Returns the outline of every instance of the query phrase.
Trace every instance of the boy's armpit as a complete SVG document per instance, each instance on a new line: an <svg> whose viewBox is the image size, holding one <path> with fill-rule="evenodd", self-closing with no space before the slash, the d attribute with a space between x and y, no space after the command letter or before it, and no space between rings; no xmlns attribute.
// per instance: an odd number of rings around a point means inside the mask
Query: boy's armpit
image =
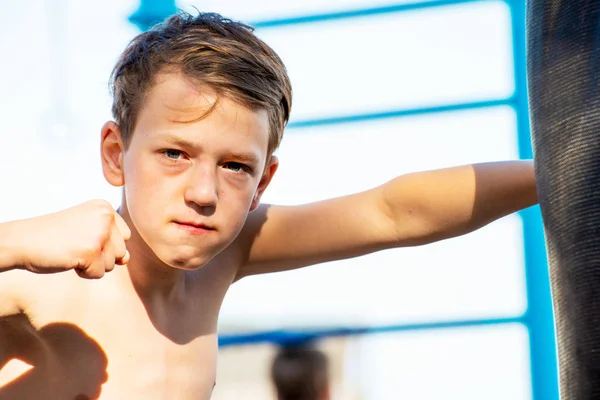
<svg viewBox="0 0 600 400"><path fill-rule="evenodd" d="M9 271L0 274L0 370L13 358L14 346L14 336L23 330L21 328L28 319L23 312L23 306L20 293L22 289L23 284L18 281L15 271Z"/></svg>
<svg viewBox="0 0 600 400"><path fill-rule="evenodd" d="M18 270L13 270L1 273L0 274L0 318L21 313L24 309L23 298L26 292L26 288L28 280L26 274L30 274L32 273Z"/></svg>
<svg viewBox="0 0 600 400"><path fill-rule="evenodd" d="M24 362L30 362L27 352L23 353L23 349L27 350L28 346L23 346L23 343L27 343L31 342L31 338L36 336L36 331L25 313L20 312L10 315L0 316L0 371L5 367L8 362L16 358Z"/></svg>

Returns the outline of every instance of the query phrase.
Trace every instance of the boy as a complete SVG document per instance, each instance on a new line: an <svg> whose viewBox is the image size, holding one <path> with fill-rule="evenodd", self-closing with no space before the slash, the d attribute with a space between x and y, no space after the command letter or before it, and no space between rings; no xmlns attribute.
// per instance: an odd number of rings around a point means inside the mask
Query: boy
<svg viewBox="0 0 600 400"><path fill-rule="evenodd" d="M111 185L123 187L122 207L115 213L107 202L95 200L54 214L0 224L0 369L0 399L209 399L214 385L217 354L217 323L220 306L230 284L246 276L292 269L395 247L420 245L470 232L494 220L537 203L533 163L520 161L476 165L404 175L366 192L297 207L260 206L260 198L277 170L278 160L272 153L278 146L291 109L291 86L282 62L272 50L253 35L250 28L214 14L180 15L131 41L112 73L114 122L107 122L101 130L101 154L104 176ZM73 269L76 273L48 274Z"/></svg>

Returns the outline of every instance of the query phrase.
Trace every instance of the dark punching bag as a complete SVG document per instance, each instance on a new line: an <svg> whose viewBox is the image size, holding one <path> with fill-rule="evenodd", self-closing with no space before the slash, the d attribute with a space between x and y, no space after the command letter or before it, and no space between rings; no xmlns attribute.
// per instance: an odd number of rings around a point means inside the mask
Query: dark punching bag
<svg viewBox="0 0 600 400"><path fill-rule="evenodd" d="M600 90L600 0L527 0L527 57L529 101L533 144L539 198L545 230L557 336L561 400L600 400Z"/></svg>

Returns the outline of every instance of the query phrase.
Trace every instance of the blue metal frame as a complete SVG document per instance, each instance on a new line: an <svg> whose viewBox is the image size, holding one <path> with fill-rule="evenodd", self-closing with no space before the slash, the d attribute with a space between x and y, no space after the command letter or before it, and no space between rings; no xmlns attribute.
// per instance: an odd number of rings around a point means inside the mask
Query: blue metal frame
<svg viewBox="0 0 600 400"><path fill-rule="evenodd" d="M553 311L542 218L540 208L536 206L522 211L524 241L525 263L528 308L525 316L529 334L533 400L549 399L559 400L558 367ZM525 0L506 0L510 7L512 23L515 84L515 93L514 93L520 157L526 159L533 158L530 130L528 98L527 93Z"/></svg>
<svg viewBox="0 0 600 400"><path fill-rule="evenodd" d="M418 115L431 114L487 108L491 107L506 106L514 107L517 100L513 97L508 97L510 98L493 100L461 103L435 106L416 108L392 110L361 114L343 115L316 119L294 120L288 124L288 128L301 128L357 122L372 120L377 120Z"/></svg>
<svg viewBox="0 0 600 400"><path fill-rule="evenodd" d="M440 7L442 6L469 3L481 2L481 0L436 0L434 1L427 1L404 4L391 5L379 7L364 8L360 9L344 11L315 14L294 17L261 21L251 22L250 25L259 28L267 28L291 25L302 24L326 21L352 18L386 14Z"/></svg>
<svg viewBox="0 0 600 400"><path fill-rule="evenodd" d="M129 17L129 21L136 25L142 32L149 29L154 25L161 22L168 17L176 13L177 11L175 0L140 0L140 5L137 11Z"/></svg>
<svg viewBox="0 0 600 400"><path fill-rule="evenodd" d="M297 344L312 341L329 337L359 335L376 334L393 332L414 331L447 329L502 324L522 324L526 321L523 315L522 317L466 320L456 320L444 322L437 322L414 324L405 324L374 326L352 327L332 329L292 330L288 329L284 330L264 331L254 333L225 335L220 335L219 340L219 345L223 347L246 344L257 343L275 343L281 345Z"/></svg>
<svg viewBox="0 0 600 400"><path fill-rule="evenodd" d="M533 207L519 213L523 221L524 251L528 308L524 315L511 318L470 320L413 324L296 331L291 330L263 332L247 334L220 335L219 344L223 346L263 342L286 343L310 340L331 336L369 334L397 331L439 329L497 324L522 323L528 328L531 366L532 400L559 400L556 347L553 316L542 220L539 207ZM525 15L525 0L503 0L510 7L513 42L515 93L509 98L422 108L393 110L364 114L330 116L326 118L290 121L289 128L302 128L370 120L503 106L510 106L515 110L517 121L517 131L520 157L527 160L533 157L530 136L526 78ZM262 21L251 22L250 25L264 29L268 28L402 12L452 5L480 2L491 0L435 0L417 3L386 6ZM175 0L141 0L140 8L129 19L143 30L176 12Z"/></svg>

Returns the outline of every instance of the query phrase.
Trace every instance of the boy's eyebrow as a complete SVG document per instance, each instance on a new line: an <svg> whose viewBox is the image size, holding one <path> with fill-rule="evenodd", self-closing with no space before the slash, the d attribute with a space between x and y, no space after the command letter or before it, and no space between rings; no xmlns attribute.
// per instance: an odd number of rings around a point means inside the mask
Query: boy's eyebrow
<svg viewBox="0 0 600 400"><path fill-rule="evenodd" d="M202 147L198 144L189 141L182 138L170 136L163 136L162 139L170 144L180 147L190 149L196 150L200 150Z"/></svg>
<svg viewBox="0 0 600 400"><path fill-rule="evenodd" d="M200 151L202 147L201 145L187 140L182 138L170 136L164 136L163 139L170 144L183 148L190 149L196 151ZM228 156L238 161L249 163L258 164L259 159L255 153L249 152L244 152L232 151L228 153Z"/></svg>
<svg viewBox="0 0 600 400"><path fill-rule="evenodd" d="M233 159L243 162L251 164L258 164L258 159L256 155L252 153L240 152L231 152L230 155Z"/></svg>

